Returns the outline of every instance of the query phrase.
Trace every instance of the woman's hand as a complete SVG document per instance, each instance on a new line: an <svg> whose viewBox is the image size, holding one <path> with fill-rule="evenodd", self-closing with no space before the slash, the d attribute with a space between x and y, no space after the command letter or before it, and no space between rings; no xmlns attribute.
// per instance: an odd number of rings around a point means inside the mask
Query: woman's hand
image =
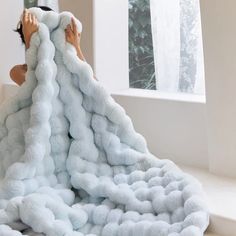
<svg viewBox="0 0 236 236"><path fill-rule="evenodd" d="M38 22L35 16L26 9L25 9L23 13L22 24L22 28L24 36L25 43L26 47L26 49L28 49L30 45L30 41L32 34L38 31Z"/></svg>
<svg viewBox="0 0 236 236"><path fill-rule="evenodd" d="M71 24L68 24L66 30L65 28L65 33L66 41L74 46L76 50L77 54L77 55L81 60L86 61L81 49L80 44L81 37L81 33L79 33L74 19L72 16L71 20ZM94 75L94 79L96 79Z"/></svg>
<svg viewBox="0 0 236 236"><path fill-rule="evenodd" d="M66 41L74 46L76 49L80 47L80 41L81 35L78 31L74 18L72 16L71 20L71 24L68 24L66 30L65 28Z"/></svg>
<svg viewBox="0 0 236 236"><path fill-rule="evenodd" d="M80 47L81 33L79 33L74 19L72 16L71 20L71 24L68 24L66 30L65 28L65 33L66 41L74 46L76 50L78 56L81 60L85 61L85 57L83 55L82 51Z"/></svg>

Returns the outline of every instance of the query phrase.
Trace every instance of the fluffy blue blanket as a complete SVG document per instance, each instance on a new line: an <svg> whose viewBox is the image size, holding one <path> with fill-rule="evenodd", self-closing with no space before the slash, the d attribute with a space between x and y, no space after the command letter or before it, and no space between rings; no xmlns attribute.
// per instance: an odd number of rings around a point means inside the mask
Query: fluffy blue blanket
<svg viewBox="0 0 236 236"><path fill-rule="evenodd" d="M79 59L73 46L65 42L64 30L70 22L72 14L66 12L59 14L52 12L45 12L37 8L29 9L37 18L40 23L38 32L32 36L30 46L26 53L26 60L28 67L26 81L19 90L18 94L2 106L0 112L0 236L36 235L59 236L81 236L85 235L114 236L202 236L208 224L209 216L204 203L201 185L193 178L184 173L171 161L158 159L149 152L144 138L134 130L131 120L125 113L124 109L116 103L99 82L93 79L93 72L89 64ZM78 30L82 30L82 24L77 20Z"/></svg>

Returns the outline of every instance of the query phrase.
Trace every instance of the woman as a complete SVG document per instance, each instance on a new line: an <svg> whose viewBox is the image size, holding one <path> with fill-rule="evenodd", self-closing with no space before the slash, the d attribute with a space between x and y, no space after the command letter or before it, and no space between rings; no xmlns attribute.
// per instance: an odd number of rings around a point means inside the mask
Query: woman
<svg viewBox="0 0 236 236"><path fill-rule="evenodd" d="M16 31L17 32L19 33L23 43L25 44L26 49L28 49L30 45L30 41L31 37L34 33L38 31L38 22L35 16L26 9L25 9L23 13L22 19L19 23L19 26ZM74 46L77 52L77 56L82 60L85 61L85 58L82 52L80 45L81 33L79 33L75 22L74 18L71 19L71 24L69 24L65 30L65 33L66 41ZM21 85L24 83L27 70L27 66L28 65L25 64L21 65L17 65L12 68L10 72L10 75L11 79L19 85ZM42 6L43 7L38 7L45 11L53 11L50 8Z"/></svg>

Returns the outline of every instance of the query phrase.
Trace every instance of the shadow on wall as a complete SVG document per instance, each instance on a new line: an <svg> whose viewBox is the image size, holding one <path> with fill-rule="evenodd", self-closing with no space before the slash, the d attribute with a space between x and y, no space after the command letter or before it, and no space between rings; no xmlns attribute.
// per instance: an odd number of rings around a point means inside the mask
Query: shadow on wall
<svg viewBox="0 0 236 236"><path fill-rule="evenodd" d="M73 13L82 23L83 24L83 28L81 42L82 51L83 51L87 62L94 68L94 57L93 30L94 25L93 24L93 0L85 0L87 1L81 0L72 1L64 0L59 0L59 3L60 11L69 11Z"/></svg>

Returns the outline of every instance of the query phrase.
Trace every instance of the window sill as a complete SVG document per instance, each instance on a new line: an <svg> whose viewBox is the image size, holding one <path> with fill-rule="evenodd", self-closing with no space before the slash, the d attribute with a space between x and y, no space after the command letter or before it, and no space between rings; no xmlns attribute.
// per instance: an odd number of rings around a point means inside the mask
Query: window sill
<svg viewBox="0 0 236 236"><path fill-rule="evenodd" d="M210 222L209 232L215 233L221 236L234 236L236 231L236 179L219 176L214 175L205 170L197 168L190 167L184 166L180 166L184 171L194 176L202 183L204 191L205 191L210 212L211 216L210 218L211 224ZM214 236L210 234L209 236Z"/></svg>
<svg viewBox="0 0 236 236"><path fill-rule="evenodd" d="M137 89L133 88L129 88L129 89L120 90L116 91L112 91L111 94L117 96L129 96L134 97L145 98L158 99L175 101L186 102L202 103L206 103L206 100L204 95L200 95L183 93L168 93L160 92L155 90Z"/></svg>
<svg viewBox="0 0 236 236"><path fill-rule="evenodd" d="M206 100L204 95L200 95L183 93L166 93L150 90L129 88L129 89L120 90L114 91L111 92L111 95L120 96L126 96L142 98L160 99L164 100L177 101L184 102L201 103L205 104ZM10 90L14 89L15 90L19 87L14 83L3 83L2 86L3 91L6 91L5 97L9 97L7 96L9 95L7 91Z"/></svg>

